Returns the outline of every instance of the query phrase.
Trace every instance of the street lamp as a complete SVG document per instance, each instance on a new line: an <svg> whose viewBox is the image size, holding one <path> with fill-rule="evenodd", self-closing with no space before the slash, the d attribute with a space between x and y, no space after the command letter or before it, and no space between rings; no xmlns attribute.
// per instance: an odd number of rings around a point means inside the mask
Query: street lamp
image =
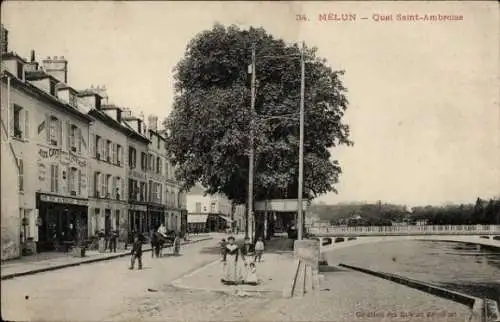
<svg viewBox="0 0 500 322"><path fill-rule="evenodd" d="M298 214L297 218L298 224L298 239L301 240L303 236L303 156L304 134L304 113L305 79L305 56L304 58L305 45L303 41L300 55L261 56L260 58L271 59L281 59L300 58L301 64L301 88L299 126L299 165L298 188L298 198L297 207ZM254 137L253 128L255 116L255 106L256 60L256 53L255 42L252 45L252 62L250 68L250 73L252 74L251 83L251 107L250 129L249 134L250 138L249 157L248 204L247 214L245 222L245 238L248 238L249 222L249 216L253 216L253 191L254 169L255 150L254 149ZM291 118L285 115L283 116L269 116L268 119L277 118Z"/></svg>

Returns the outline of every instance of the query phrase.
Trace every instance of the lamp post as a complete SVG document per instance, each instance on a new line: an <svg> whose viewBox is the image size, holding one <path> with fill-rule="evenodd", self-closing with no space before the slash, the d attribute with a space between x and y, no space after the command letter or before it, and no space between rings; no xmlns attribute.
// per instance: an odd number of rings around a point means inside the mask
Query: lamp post
<svg viewBox="0 0 500 322"><path fill-rule="evenodd" d="M265 56L260 58L272 59L295 58L300 56L301 66L301 81L299 121L300 125L299 144L299 162L297 216L298 225L298 238L300 241L303 237L303 179L304 128L304 111L305 89L305 59L304 55L305 49L305 44L303 41L300 55ZM250 67L252 76L251 81L251 103L249 141L250 139L249 156L248 205L247 214L245 222L245 238L248 238L249 224L249 217L253 215L253 197L254 163L255 156L254 143L254 135L253 128L255 116L255 105L256 59L256 53L255 42L252 45L252 62ZM271 116L267 119L278 118L291 118L287 116Z"/></svg>

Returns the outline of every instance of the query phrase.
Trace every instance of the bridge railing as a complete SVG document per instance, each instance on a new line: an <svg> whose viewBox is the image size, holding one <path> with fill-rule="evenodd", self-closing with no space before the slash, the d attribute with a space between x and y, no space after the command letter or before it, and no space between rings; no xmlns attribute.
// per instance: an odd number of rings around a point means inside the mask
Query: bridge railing
<svg viewBox="0 0 500 322"><path fill-rule="evenodd" d="M500 233L500 225L406 225L404 226L345 226L309 227L309 233L314 234L330 234L334 233L345 234L395 234L464 234L491 234Z"/></svg>

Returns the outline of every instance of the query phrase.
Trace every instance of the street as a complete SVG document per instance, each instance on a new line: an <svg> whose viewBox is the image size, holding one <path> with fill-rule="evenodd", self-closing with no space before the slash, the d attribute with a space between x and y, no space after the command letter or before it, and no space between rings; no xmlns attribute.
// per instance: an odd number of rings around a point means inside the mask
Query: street
<svg viewBox="0 0 500 322"><path fill-rule="evenodd" d="M210 240L183 247L179 257L168 256L158 259L152 259L149 252L143 254L144 270L128 270L129 261L128 257L49 272L2 281L2 317L6 320L29 321L27 320L64 321L97 321L128 318L137 319L144 313L144 305L152 298L162 302L172 300L172 305L178 305L184 296L173 295L171 289L166 298L162 296L167 293L154 292L168 289L167 284L172 281L213 261L218 258L217 240ZM193 307L194 303L188 301L183 304L187 307ZM185 291L179 291L174 294L189 293ZM163 294L160 299L158 294Z"/></svg>

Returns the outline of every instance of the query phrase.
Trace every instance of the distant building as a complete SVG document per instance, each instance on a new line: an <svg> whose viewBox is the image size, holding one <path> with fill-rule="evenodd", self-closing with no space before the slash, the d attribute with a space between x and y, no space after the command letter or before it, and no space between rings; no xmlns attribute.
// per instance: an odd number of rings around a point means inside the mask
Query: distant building
<svg viewBox="0 0 500 322"><path fill-rule="evenodd" d="M242 218L244 211L244 207L238 206L233 207L229 199L223 195L219 194L213 195L205 195L203 187L201 185L197 185L189 191L186 198L188 215L187 216L188 227L191 231L195 230L202 231L220 231L229 228L238 227L240 230L243 222ZM233 225L235 219L236 223Z"/></svg>

